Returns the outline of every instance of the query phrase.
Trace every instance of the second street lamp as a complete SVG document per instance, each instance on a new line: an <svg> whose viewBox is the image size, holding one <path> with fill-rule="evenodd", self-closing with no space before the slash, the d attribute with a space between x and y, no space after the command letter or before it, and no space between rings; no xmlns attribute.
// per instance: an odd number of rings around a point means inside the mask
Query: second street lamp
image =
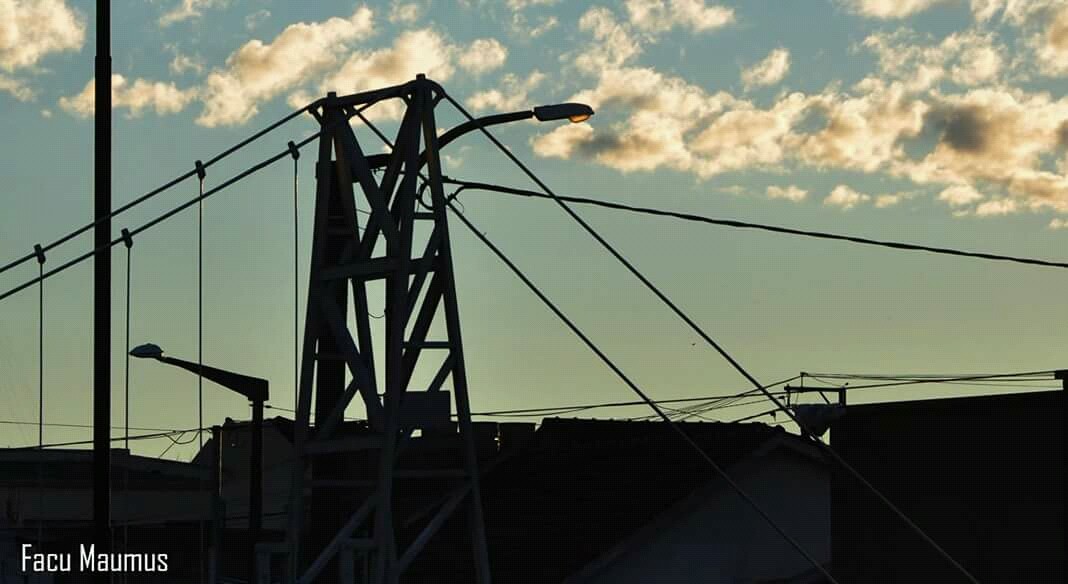
<svg viewBox="0 0 1068 584"><path fill-rule="evenodd" d="M252 403L253 424L252 433L249 476L248 551L249 582L256 582L256 545L260 536L262 517L262 466L263 456L262 435L264 403L269 398L269 384L267 380L227 371L176 358L165 356L161 348L157 345L149 343L138 346L130 351L130 355L139 358L149 358L193 372L249 399Z"/></svg>

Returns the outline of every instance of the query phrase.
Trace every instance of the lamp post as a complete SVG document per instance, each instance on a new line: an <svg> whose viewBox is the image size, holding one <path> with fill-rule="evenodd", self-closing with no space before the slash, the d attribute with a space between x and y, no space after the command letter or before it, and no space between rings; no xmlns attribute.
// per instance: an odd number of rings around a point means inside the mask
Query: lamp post
<svg viewBox="0 0 1068 584"><path fill-rule="evenodd" d="M139 358L149 358L190 371L248 398L252 403L253 422L249 482L248 549L249 582L256 583L256 565L255 548L260 536L262 516L262 433L264 404L269 396L269 384L267 380L227 371L176 358L165 356L161 348L154 344L143 344L131 350L130 355Z"/></svg>

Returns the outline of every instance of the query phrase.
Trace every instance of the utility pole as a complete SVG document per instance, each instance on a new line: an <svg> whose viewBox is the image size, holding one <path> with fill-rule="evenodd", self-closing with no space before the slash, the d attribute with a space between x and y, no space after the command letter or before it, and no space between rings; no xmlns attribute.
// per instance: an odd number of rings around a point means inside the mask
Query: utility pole
<svg viewBox="0 0 1068 584"><path fill-rule="evenodd" d="M95 88L95 139L94 204L95 214L94 241L94 321L93 446L93 516L95 553L107 553L111 552L110 512L111 502L110 450L111 368L111 257L110 249L111 231L111 121L112 108L111 87L110 23L110 0L97 0L96 25ZM110 573L100 571L94 579L99 583L110 583Z"/></svg>

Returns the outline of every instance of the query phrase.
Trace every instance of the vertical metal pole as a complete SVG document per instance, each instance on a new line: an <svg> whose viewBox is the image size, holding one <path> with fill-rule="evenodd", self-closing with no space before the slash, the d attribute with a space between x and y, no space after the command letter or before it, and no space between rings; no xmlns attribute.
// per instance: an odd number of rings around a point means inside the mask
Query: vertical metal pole
<svg viewBox="0 0 1068 584"><path fill-rule="evenodd" d="M223 451L222 444L222 430L220 426L212 426L212 434L213 456L211 473L212 487L212 513L211 550L209 560L209 584L216 584L218 580L218 562L221 550L221 536L224 525L225 515L223 508L222 489L222 455Z"/></svg>
<svg viewBox="0 0 1068 584"><path fill-rule="evenodd" d="M111 252L109 244L111 237L111 84L112 68L110 50L110 0L97 0L96 25L95 90L95 170L94 207L96 224L94 230L94 327L93 442L93 508L95 553L107 553L111 551L110 515L111 499L110 453L111 375ZM108 572L98 572L94 581L106 583L111 580Z"/></svg>
<svg viewBox="0 0 1068 584"><path fill-rule="evenodd" d="M452 380L457 420L465 451L465 467L471 487L468 504L468 518L471 531L476 580L477 584L491 584L492 580L485 531L479 476L471 415L454 272L451 249L437 140L436 120L431 110L424 119L423 129L427 155L427 165L433 210L437 227L441 232L441 246L439 250L441 269L440 273L445 279L443 296L447 334L453 344L451 356L453 364ZM430 92L427 88L428 100Z"/></svg>
<svg viewBox="0 0 1068 584"><path fill-rule="evenodd" d="M256 399L253 403L253 418L249 483L250 490L249 497L250 504L249 509L248 524L249 582L258 582L257 571L256 545L260 537L262 514L262 472L263 452L262 435L264 402Z"/></svg>

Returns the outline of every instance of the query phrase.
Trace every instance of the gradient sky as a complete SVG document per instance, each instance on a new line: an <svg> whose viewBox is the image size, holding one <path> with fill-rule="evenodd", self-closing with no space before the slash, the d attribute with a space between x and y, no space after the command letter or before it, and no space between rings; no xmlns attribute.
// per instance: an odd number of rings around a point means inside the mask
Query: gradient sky
<svg viewBox="0 0 1068 584"><path fill-rule="evenodd" d="M539 0L350 3L255 0L153 0L115 3L113 40L115 121L114 198L117 206L171 179L327 90L343 93L397 83L424 71L475 112L486 113L570 100L593 104L598 114L583 125L514 124L496 133L559 192L721 217L976 250L1065 260L1068 248L1068 5L1054 0L746 0L636 0L586 3ZM579 210L760 379L769 381L809 372L934 373L1007 372L1067 368L1068 274L1055 270L869 248L584 208ZM91 220L93 3L85 0L0 0L0 156L5 181L0 193L0 249L6 262ZM551 203L469 191L461 199L470 217L562 305L650 394L658 398L727 394L749 387ZM293 405L292 164L283 161L205 204L205 362L270 378L275 405ZM632 399L632 395L473 238L456 226L454 248L472 398L475 411ZM139 238L133 251L132 344L155 341L174 356L196 358L196 214L187 211ZM85 263L45 283L45 422L87 425L91 420L91 263ZM37 293L31 289L0 303L0 402L6 421L37 419ZM151 363L131 363L132 427L184 428L197 426L196 378ZM526 187L530 183L476 134L451 146L445 171L452 176ZM315 131L314 120L301 118L208 172L208 187ZM115 423L122 421L125 250L115 250ZM115 229L134 227L196 194L191 181L116 220ZM206 425L248 416L244 401L206 385ZM311 149L301 160L301 265L306 268L312 198ZM33 426L0 425L0 444L35 444ZM947 394L938 388L857 395L856 402ZM82 237L48 255L49 268L88 249L91 238ZM48 427L45 442L88 439L89 430ZM3 291L37 275L35 264L0 275ZM139 442L135 451L157 456L169 442ZM396 109L376 113L384 128L395 128ZM438 125L455 125L460 117L442 106ZM367 151L381 149L369 132L356 130ZM739 408L720 415L730 420L762 408ZM641 410L606 410L597 415L627 417ZM193 451L184 446L166 455L187 459Z"/></svg>

